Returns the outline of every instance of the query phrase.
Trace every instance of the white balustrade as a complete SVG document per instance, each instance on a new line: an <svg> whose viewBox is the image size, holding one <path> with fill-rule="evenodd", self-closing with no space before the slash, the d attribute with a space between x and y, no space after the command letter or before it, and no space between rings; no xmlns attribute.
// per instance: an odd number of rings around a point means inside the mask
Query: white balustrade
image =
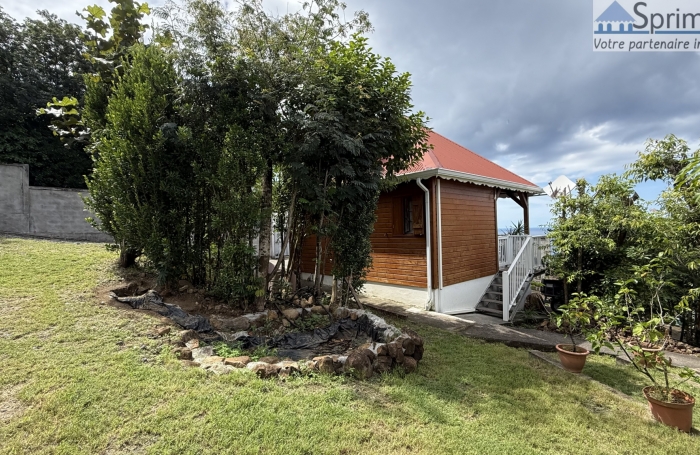
<svg viewBox="0 0 700 455"><path fill-rule="evenodd" d="M498 253L499 267L504 270L502 274L503 294L503 320L508 321L510 317L510 311L517 302L518 297L525 286L531 274L544 269L544 257L551 253L551 241L545 236L498 236Z"/></svg>
<svg viewBox="0 0 700 455"><path fill-rule="evenodd" d="M527 237L507 270L502 273L503 315L503 321L510 321L510 310L517 302L518 297L528 280L531 273L533 273L533 263L535 259L533 252L534 247L534 243L531 237Z"/></svg>

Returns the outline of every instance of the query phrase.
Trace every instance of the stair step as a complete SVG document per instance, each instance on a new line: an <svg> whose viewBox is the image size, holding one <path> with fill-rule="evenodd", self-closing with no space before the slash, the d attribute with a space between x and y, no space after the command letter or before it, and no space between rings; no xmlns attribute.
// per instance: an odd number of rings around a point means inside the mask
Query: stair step
<svg viewBox="0 0 700 455"><path fill-rule="evenodd" d="M490 290L490 289L486 291L486 294L491 294L502 295L502 291Z"/></svg>
<svg viewBox="0 0 700 455"><path fill-rule="evenodd" d="M503 303L502 300L491 299L487 298L482 298L481 301L482 302L490 303L501 304Z"/></svg>
<svg viewBox="0 0 700 455"><path fill-rule="evenodd" d="M502 310L498 310L489 308L485 308L481 307L483 308L477 308L476 311L480 313L491 315L497 317L502 318L503 314Z"/></svg>

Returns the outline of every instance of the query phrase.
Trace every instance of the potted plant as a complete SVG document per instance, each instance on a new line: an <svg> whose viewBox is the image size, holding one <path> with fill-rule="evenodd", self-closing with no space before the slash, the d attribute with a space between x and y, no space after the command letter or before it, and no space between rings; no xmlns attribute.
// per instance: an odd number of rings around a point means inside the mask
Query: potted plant
<svg viewBox="0 0 700 455"><path fill-rule="evenodd" d="M641 366L640 370L651 380L652 384L643 389L643 393L649 404L650 410L654 419L668 426L677 428L685 432L690 432L692 425L692 417L695 401L694 397L678 389L681 385L691 379L697 379L697 374L691 369L686 367L679 371L675 383L671 382L670 377L671 360L666 358L662 352L651 352L645 351L636 346L634 348L639 350L633 363ZM660 371L663 376L663 383L659 383L653 376L652 371Z"/></svg>
<svg viewBox="0 0 700 455"><path fill-rule="evenodd" d="M642 391L649 404L650 410L655 420L685 432L690 432L692 425L692 416L695 398L678 388L691 379L698 379L697 373L687 367L673 372L671 359L666 358L663 351L664 341L668 335L668 328L672 318L660 311L656 312L653 305L649 307L635 304L637 293L631 288L639 282L634 279L624 282L617 283L619 288L614 301L607 303L601 300L597 300L595 319L598 323L598 330L590 333L589 338L595 352L599 352L603 346L623 352L631 364L649 380L649 384Z"/></svg>
<svg viewBox="0 0 700 455"><path fill-rule="evenodd" d="M574 294L569 303L559 307L559 314L556 314L555 319L557 327L565 329L571 341L571 345L565 344L558 344L556 347L562 366L568 371L576 373L581 373L585 364L589 351L577 345L575 334L583 331L591 322L591 311L586 296L582 294Z"/></svg>

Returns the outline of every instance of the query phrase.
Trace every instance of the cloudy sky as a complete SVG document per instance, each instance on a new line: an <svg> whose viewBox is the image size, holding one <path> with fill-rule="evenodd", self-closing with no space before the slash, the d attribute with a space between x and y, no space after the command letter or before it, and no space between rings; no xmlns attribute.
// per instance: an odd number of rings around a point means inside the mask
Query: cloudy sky
<svg viewBox="0 0 700 455"><path fill-rule="evenodd" d="M592 0L429 0L346 0L349 12L360 9L367 11L375 29L369 41L379 54L391 57L400 70L412 73L414 105L429 114L431 127L443 135L543 186L563 174L574 180L583 176L594 181L602 173L621 172L642 148L647 138L660 138L670 133L683 137L694 147L699 144L700 92L697 76L700 72L700 57L695 53L597 53L592 51ZM16 19L33 15L36 9L45 8L70 21L78 21L74 13L88 4L85 0L33 1L3 0L3 8ZM532 200L531 222L534 227L549 220L548 197ZM500 201L499 223L502 227L521 218L521 212L514 203ZM268 8L282 12L298 7L296 1L266 0ZM647 184L638 190L644 198L654 198L659 189L659 185ZM105 0L88 2L109 5Z"/></svg>

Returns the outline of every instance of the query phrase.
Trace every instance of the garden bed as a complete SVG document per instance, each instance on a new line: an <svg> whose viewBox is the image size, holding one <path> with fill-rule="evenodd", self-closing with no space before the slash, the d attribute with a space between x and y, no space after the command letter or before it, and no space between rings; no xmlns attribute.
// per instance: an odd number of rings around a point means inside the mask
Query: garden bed
<svg viewBox="0 0 700 455"><path fill-rule="evenodd" d="M424 351L423 340L418 334L407 329L400 330L375 315L363 310L354 310L343 307L332 308L313 304L313 298L305 299L303 308L290 308L238 315L210 313L206 315L185 312L180 306L166 302L156 290L139 291L138 286L129 285L112 290L109 297L138 310L150 311L169 319L183 329L175 342L175 352L185 365L200 367L218 374L227 373L237 368L247 368L262 377L273 377L316 372L331 374L351 374L364 379L399 368L409 373L415 371ZM169 327L157 330L160 335L168 333Z"/></svg>

